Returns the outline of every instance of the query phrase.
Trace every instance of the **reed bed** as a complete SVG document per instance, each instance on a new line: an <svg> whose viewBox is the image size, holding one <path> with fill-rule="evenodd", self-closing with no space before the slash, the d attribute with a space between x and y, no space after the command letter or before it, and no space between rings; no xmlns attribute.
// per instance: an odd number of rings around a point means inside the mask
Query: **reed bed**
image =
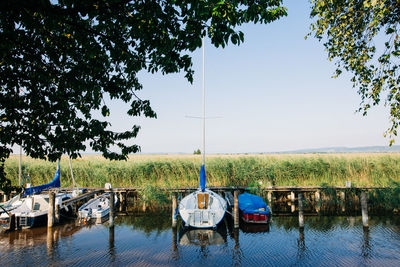
<svg viewBox="0 0 400 267"><path fill-rule="evenodd" d="M400 181L400 153L356 153L352 154L281 154L237 155L207 155L207 165L206 169L208 186L267 186L271 185L282 186L294 185L301 186L344 186L346 181L351 181L353 186L391 186L398 185ZM131 155L127 161L111 161L97 155L86 155L81 158L72 161L75 180L79 187L103 187L105 183L110 183L115 187L150 186L160 188L193 187L198 186L201 155ZM47 183L53 179L57 163L23 157L22 166L25 182L29 182L28 175L32 186ZM5 169L8 177L14 185L18 185L18 168L19 156L13 155L5 162ZM61 183L64 188L73 186L68 159L64 156L61 160Z"/></svg>

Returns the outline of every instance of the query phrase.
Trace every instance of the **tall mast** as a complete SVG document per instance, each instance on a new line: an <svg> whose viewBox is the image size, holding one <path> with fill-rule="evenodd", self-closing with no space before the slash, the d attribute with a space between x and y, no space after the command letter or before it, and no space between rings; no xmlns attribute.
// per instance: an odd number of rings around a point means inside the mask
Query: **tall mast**
<svg viewBox="0 0 400 267"><path fill-rule="evenodd" d="M73 186L74 188L76 187L75 178L74 180L74 175L72 167L71 157L70 154L68 154L69 160L70 172L71 170L71 175L73 182Z"/></svg>
<svg viewBox="0 0 400 267"><path fill-rule="evenodd" d="M202 148L203 156L203 165L205 165L205 36L203 36L202 43L202 83L203 105L203 137L202 135L203 141L203 150Z"/></svg>
<svg viewBox="0 0 400 267"><path fill-rule="evenodd" d="M19 176L18 174L19 180L19 186L21 186L22 169L22 145L20 145L20 149L19 162Z"/></svg>

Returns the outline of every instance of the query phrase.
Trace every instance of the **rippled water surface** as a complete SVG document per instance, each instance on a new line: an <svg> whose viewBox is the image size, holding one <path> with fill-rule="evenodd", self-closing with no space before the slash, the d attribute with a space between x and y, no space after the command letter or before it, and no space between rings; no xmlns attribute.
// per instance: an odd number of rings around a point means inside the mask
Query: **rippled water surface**
<svg viewBox="0 0 400 267"><path fill-rule="evenodd" d="M116 218L116 226L110 229L107 224L93 225L80 225L74 222L48 229L46 227L9 233L0 236L0 266L68 266L118 266L129 265L152 266L245 266L254 265L258 266L297 265L347 266L400 266L400 216L370 218L370 230L363 230L360 217L306 217L305 231L298 231L296 217L274 217L270 227L245 228L235 231L227 219L216 231L208 230L195 230L185 231L180 228L174 231L170 226L170 213L161 215L149 214L138 216L125 216Z"/></svg>

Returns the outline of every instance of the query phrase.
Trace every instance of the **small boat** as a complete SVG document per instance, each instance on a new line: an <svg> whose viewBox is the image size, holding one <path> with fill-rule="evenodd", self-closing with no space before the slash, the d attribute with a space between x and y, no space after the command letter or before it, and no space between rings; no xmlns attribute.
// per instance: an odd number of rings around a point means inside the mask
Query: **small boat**
<svg viewBox="0 0 400 267"><path fill-rule="evenodd" d="M16 196L9 201L1 205L0 220L0 232L10 231L16 228L28 228L41 225L47 223L47 215L49 207L49 195L40 195L39 193L45 190L57 187L60 187L60 162L58 162L58 167L56 171L54 179L50 183L34 187L27 187L23 193L23 198L19 195ZM61 205L62 201L72 197L68 194L57 194L55 201L57 205ZM68 209L66 206L64 210ZM37 194L39 195L32 195Z"/></svg>
<svg viewBox="0 0 400 267"><path fill-rule="evenodd" d="M243 193L238 196L239 207L240 213L240 217L245 223L260 224L265 224L269 223L271 215L268 206L260 196L255 195L247 193Z"/></svg>
<svg viewBox="0 0 400 267"><path fill-rule="evenodd" d="M86 221L84 222L91 220L89 219L94 219L98 220L105 217L109 215L110 209L110 193L105 193L101 195L100 195L95 198L92 199L78 209L78 215L81 220ZM116 205L118 200L117 198L114 198L114 205Z"/></svg>
<svg viewBox="0 0 400 267"><path fill-rule="evenodd" d="M14 214L16 218L16 229L22 228L24 229L38 226L42 226L47 224L47 217L50 205L49 204L49 194L40 194L38 195L34 195L23 199L22 205L10 212ZM62 202L73 197L69 194L65 193L58 193L55 197L55 205L58 206L61 214L66 214L70 209L66 206L62 206Z"/></svg>

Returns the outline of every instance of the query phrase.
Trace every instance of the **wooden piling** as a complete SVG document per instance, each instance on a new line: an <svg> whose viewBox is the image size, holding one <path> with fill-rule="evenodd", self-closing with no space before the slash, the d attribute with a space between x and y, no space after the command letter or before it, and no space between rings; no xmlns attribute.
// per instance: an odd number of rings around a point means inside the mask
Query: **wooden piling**
<svg viewBox="0 0 400 267"><path fill-rule="evenodd" d="M318 189L315 193L315 202L319 202L320 200L320 192Z"/></svg>
<svg viewBox="0 0 400 267"><path fill-rule="evenodd" d="M53 191L52 190L49 194L49 202L48 219L48 227L53 227L55 223L55 192Z"/></svg>
<svg viewBox="0 0 400 267"><path fill-rule="evenodd" d="M315 193L315 198L314 196L315 204L315 209L317 213L320 211L320 207L321 205L320 201L321 199L321 195L320 190L317 190Z"/></svg>
<svg viewBox="0 0 400 267"><path fill-rule="evenodd" d="M364 227L368 227L368 213L367 198L366 194L363 190L361 193L361 201L362 219L363 225Z"/></svg>
<svg viewBox="0 0 400 267"><path fill-rule="evenodd" d="M239 228L239 213L238 198L239 192L240 191L236 190L234 192L234 228Z"/></svg>
<svg viewBox="0 0 400 267"><path fill-rule="evenodd" d="M109 227L114 227L114 194L111 188L110 190L110 204L109 221Z"/></svg>
<svg viewBox="0 0 400 267"><path fill-rule="evenodd" d="M178 194L174 193L172 195L172 227L176 227L177 225L177 195Z"/></svg>
<svg viewBox="0 0 400 267"><path fill-rule="evenodd" d="M142 198L143 202L142 211L145 212L146 212L147 208L146 202L145 198L146 199L145 195L143 193Z"/></svg>
<svg viewBox="0 0 400 267"><path fill-rule="evenodd" d="M295 212L295 192L293 191L292 190L290 195L291 201L291 211L292 213Z"/></svg>
<svg viewBox="0 0 400 267"><path fill-rule="evenodd" d="M267 196L268 200L268 204L271 214L272 212L272 206L273 194L272 196L273 192L272 191L268 191Z"/></svg>
<svg viewBox="0 0 400 267"><path fill-rule="evenodd" d="M346 206L346 195L345 191L341 191L340 194L341 203L342 207L342 212L345 212Z"/></svg>
<svg viewBox="0 0 400 267"><path fill-rule="evenodd" d="M299 226L300 228L304 228L304 219L303 202L303 193L298 193L298 200L299 216Z"/></svg>

